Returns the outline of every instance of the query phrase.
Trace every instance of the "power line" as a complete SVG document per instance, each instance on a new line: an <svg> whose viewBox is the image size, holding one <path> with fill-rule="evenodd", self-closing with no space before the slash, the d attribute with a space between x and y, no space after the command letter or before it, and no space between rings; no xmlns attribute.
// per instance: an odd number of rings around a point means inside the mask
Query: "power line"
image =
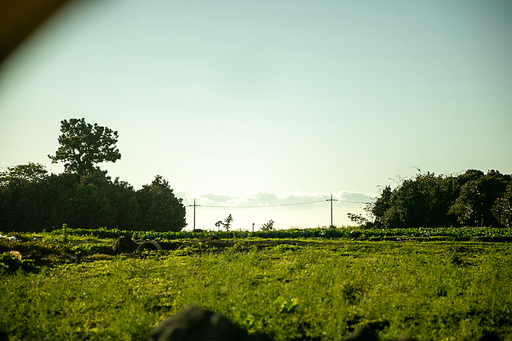
<svg viewBox="0 0 512 341"><path fill-rule="evenodd" d="M301 205L305 205L309 204L318 203L326 201L330 201L331 199L330 199L322 200L324 199L320 200L312 201L300 203L280 204L267 205L196 205L199 206L211 208L258 208L277 207L294 206ZM354 203L360 203L365 204L369 202L355 201L339 199L332 199L332 200L334 201ZM194 205L190 205L188 206L192 206Z"/></svg>
<svg viewBox="0 0 512 341"><path fill-rule="evenodd" d="M316 203L323 202L323 200L316 200L318 201L314 201L299 203L284 204L266 205L201 205L204 207L214 207L219 208L223 207L234 208L257 208L278 207L289 206L302 205Z"/></svg>
<svg viewBox="0 0 512 341"><path fill-rule="evenodd" d="M304 205L308 205L321 203L326 201L330 201L331 217L331 226L333 226L333 202L336 201L342 202L351 203L367 204L372 202L364 201L359 201L339 199L335 199L331 193L330 199L324 199L305 202L294 203L284 204L260 205L200 205L196 204L196 198L193 203L187 206L194 207L193 216L194 221L193 230L195 230L196 220L196 207L200 206L205 208L228 209L258 209L271 208L284 207ZM318 207L315 211L322 209ZM210 215L207 212L206 215Z"/></svg>

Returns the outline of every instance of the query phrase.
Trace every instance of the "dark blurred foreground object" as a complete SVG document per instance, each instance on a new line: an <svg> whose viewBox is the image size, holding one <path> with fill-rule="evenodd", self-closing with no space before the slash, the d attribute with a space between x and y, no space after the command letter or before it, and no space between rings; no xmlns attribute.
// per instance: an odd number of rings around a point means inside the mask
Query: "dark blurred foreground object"
<svg viewBox="0 0 512 341"><path fill-rule="evenodd" d="M355 332L343 338L342 341L380 341L380 339L375 331L368 326L364 325L364 326L359 327Z"/></svg>
<svg viewBox="0 0 512 341"><path fill-rule="evenodd" d="M41 24L61 7L70 0L0 0L0 63L26 38L40 26Z"/></svg>
<svg viewBox="0 0 512 341"><path fill-rule="evenodd" d="M491 332L491 333L486 334L479 339L479 341L501 341L500 339L495 333Z"/></svg>
<svg viewBox="0 0 512 341"><path fill-rule="evenodd" d="M188 306L170 318L163 321L152 330L148 337L148 341L272 341L267 335L258 333L249 335L223 315L219 313L215 313L196 306Z"/></svg>

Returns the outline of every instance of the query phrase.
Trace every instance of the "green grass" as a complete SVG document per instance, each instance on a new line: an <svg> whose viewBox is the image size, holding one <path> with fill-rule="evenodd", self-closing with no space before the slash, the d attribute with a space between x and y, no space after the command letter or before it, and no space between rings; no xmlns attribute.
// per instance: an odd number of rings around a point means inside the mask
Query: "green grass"
<svg viewBox="0 0 512 341"><path fill-rule="evenodd" d="M476 227L452 227L418 228L380 229L364 229L348 226L347 227L329 228L325 227L264 231L251 232L246 230L220 231L207 230L202 232L183 231L177 232L133 231L101 228L97 229L91 229L69 228L65 230L67 238L74 238L71 236L86 236L90 238L117 238L121 236L126 236L135 239L151 239L162 238L166 239L205 238L250 238L257 237L269 239L274 238L341 238L363 240L370 239L427 238L469 240L491 240L495 238L512 238L512 229L504 228ZM64 230L58 229L48 233L52 237L62 238Z"/></svg>
<svg viewBox="0 0 512 341"><path fill-rule="evenodd" d="M212 250L205 241L183 249L134 257L119 256L104 260L61 263L36 273L0 274L0 331L7 332L12 340L44 339L145 340L148 331L160 320L175 313L188 304L195 304L224 314L250 332L265 332L276 340L338 340L361 324L369 324L378 330L382 340L392 340L404 335L420 340L475 340L486 332L496 331L505 341L512 339L512 257L509 244L476 242L414 242L327 240L314 239L302 243L256 244L240 239L230 248Z"/></svg>

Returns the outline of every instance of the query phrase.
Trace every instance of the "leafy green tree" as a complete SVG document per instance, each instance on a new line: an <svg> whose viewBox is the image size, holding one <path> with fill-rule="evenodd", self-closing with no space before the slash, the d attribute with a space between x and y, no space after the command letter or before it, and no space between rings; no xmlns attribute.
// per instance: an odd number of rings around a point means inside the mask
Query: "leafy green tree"
<svg viewBox="0 0 512 341"><path fill-rule="evenodd" d="M378 201L375 204L373 213L376 217L376 222L384 228L390 228L417 227L422 225L424 221L424 212L428 205L426 196L423 190L421 182L418 175L417 178L404 180L400 186L392 192L389 187L384 188L384 192L387 196L386 200Z"/></svg>
<svg viewBox="0 0 512 341"><path fill-rule="evenodd" d="M98 169L93 169L80 178L80 181L76 184L74 194L71 200L73 204L71 207L67 222L72 227L93 228L104 227L116 227L116 210L110 198L110 193L112 192L113 186L111 179L107 174L107 171L102 171Z"/></svg>
<svg viewBox="0 0 512 341"><path fill-rule="evenodd" d="M497 226L498 222L493 216L490 210L495 201L504 191L510 175L503 175L496 171L491 171L485 176L483 172L476 170L469 170L458 176L437 176L433 173L418 173L415 178L402 180L401 184L393 190L388 186L384 188L379 198L373 203L369 205L369 210L375 218L374 225L382 228L450 226L471 225L471 226L484 224Z"/></svg>
<svg viewBox="0 0 512 341"><path fill-rule="evenodd" d="M456 216L460 224L468 226L499 226L500 224L491 210L495 204L496 200L504 194L508 184L511 180L511 176L502 174L495 170L491 170L485 175L469 181L464 184L460 190L460 194L450 209L450 214Z"/></svg>
<svg viewBox="0 0 512 341"><path fill-rule="evenodd" d="M225 231L229 231L231 224L233 220L233 218L231 214L228 214L230 215L226 218L225 218L224 222L222 221L217 221L215 224L216 227L220 228L221 226L227 230Z"/></svg>
<svg viewBox="0 0 512 341"><path fill-rule="evenodd" d="M119 178L116 178L113 183L109 195L109 199L116 210L116 220L114 225L122 229L131 230L140 230L143 226L141 223L141 210L137 200L136 193L133 188L128 182L119 180Z"/></svg>
<svg viewBox="0 0 512 341"><path fill-rule="evenodd" d="M462 174L456 177L456 181L460 190L467 182L480 179L480 178L485 176L485 173L479 170L478 170L471 169L466 171Z"/></svg>
<svg viewBox="0 0 512 341"><path fill-rule="evenodd" d="M25 165L19 165L12 167L7 167L7 171L0 172L0 186L3 187L16 184L23 183L31 183L43 180L47 176L48 172L44 166L37 163L30 162Z"/></svg>
<svg viewBox="0 0 512 341"><path fill-rule="evenodd" d="M54 156L49 156L53 162L64 161L66 171L61 174L49 174L44 166L30 162L26 165L19 165L0 172L0 230L35 232L61 226L65 223L71 228L77 227L90 228L107 227L136 230L179 231L186 226L184 206L181 199L176 198L168 182L158 175L150 185L146 185L140 190L135 192L131 185L118 179L113 182L106 172L99 169L95 164L106 161L114 162L122 157L115 146L118 136L117 132L105 127L86 123L84 119L69 119L61 122L61 134L59 138L60 147Z"/></svg>
<svg viewBox="0 0 512 341"><path fill-rule="evenodd" d="M274 230L274 222L273 220L269 220L267 223L263 223L261 229L263 231L270 231Z"/></svg>
<svg viewBox="0 0 512 341"><path fill-rule="evenodd" d="M80 119L73 118L73 119L61 121L61 134L58 139L60 146L54 156L48 155L52 163L63 162L66 172L76 173L81 176L94 169L95 164L103 162L115 162L121 158L121 154L115 145L118 140L118 132L110 129L106 127L100 126L96 123L92 124L86 123L84 118Z"/></svg>
<svg viewBox="0 0 512 341"><path fill-rule="evenodd" d="M41 223L41 219L46 219L49 212L47 208L48 204L44 196L44 181L48 178L47 171L43 165L30 162L25 165L19 165L12 167L8 167L6 171L0 172L0 230L4 230L33 231Z"/></svg>
<svg viewBox="0 0 512 341"><path fill-rule="evenodd" d="M491 210L492 213L499 223L504 226L509 228L512 227L512 181L509 182L503 195L496 200Z"/></svg>
<svg viewBox="0 0 512 341"><path fill-rule="evenodd" d="M126 182L116 179L112 181L105 171L94 168L82 176L75 173L48 174L42 165L30 164L8 168L8 171L0 172L0 230L7 231L37 232L46 229L59 228L64 222L71 228L92 228L105 227L134 230L180 231L185 225L185 208L181 199L177 199L169 185L161 176L157 176L151 185L146 185L137 192Z"/></svg>
<svg viewBox="0 0 512 341"><path fill-rule="evenodd" d="M141 212L142 225L140 229L159 231L174 231L179 232L187 225L185 220L186 210L181 198L179 199L174 195L173 190L165 179L161 175L157 175L150 185L144 185L142 189L138 191L136 196Z"/></svg>
<svg viewBox="0 0 512 341"><path fill-rule="evenodd" d="M384 227L385 223L384 222L384 217L386 213L391 207L391 198L393 193L390 186L387 186L382 189L381 194L376 200L368 205L366 209L370 212L373 216L375 220L374 222L377 227Z"/></svg>
<svg viewBox="0 0 512 341"><path fill-rule="evenodd" d="M357 225L360 226L366 224L368 221L368 219L361 214L347 213L348 218Z"/></svg>
<svg viewBox="0 0 512 341"><path fill-rule="evenodd" d="M64 223L68 223L72 227L82 227L79 221L75 221L79 225L71 225L71 223L75 223L74 219L76 211L76 199L77 187L81 179L77 174L67 173L60 174L51 174L44 183L44 197L48 204L49 216L44 222L40 229L60 228Z"/></svg>

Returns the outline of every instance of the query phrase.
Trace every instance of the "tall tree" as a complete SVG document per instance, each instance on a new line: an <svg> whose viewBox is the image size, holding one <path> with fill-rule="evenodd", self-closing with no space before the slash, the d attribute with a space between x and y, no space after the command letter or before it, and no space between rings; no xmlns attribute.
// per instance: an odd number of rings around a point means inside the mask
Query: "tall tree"
<svg viewBox="0 0 512 341"><path fill-rule="evenodd" d="M495 214L493 214L492 209L497 199L503 196L508 184L511 180L511 176L502 174L494 170L490 170L486 175L467 182L462 187L459 195L450 209L450 213L456 216L460 224L470 226L497 226L501 225Z"/></svg>
<svg viewBox="0 0 512 341"><path fill-rule="evenodd" d="M8 167L6 171L0 171L0 230L14 230L16 229L26 231L30 230L30 224L34 224L37 220L32 218L40 218L48 202L41 197L44 182L47 177L47 171L43 165L30 162L25 165L19 165L12 167Z"/></svg>
<svg viewBox="0 0 512 341"><path fill-rule="evenodd" d="M63 162L66 172L75 173L81 176L94 169L95 164L103 162L115 162L121 158L121 154L115 145L118 140L118 132L94 123L95 124L86 123L84 118L79 119L73 118L73 119L61 121L61 134L58 139L60 146L54 156L48 155L52 163Z"/></svg>
<svg viewBox="0 0 512 341"><path fill-rule="evenodd" d="M511 229L512 225L512 180L508 184L503 196L497 199L496 200L493 207L491 211L500 224Z"/></svg>
<svg viewBox="0 0 512 341"><path fill-rule="evenodd" d="M231 214L229 214L229 216L224 221L219 221L215 223L215 226L219 228L220 228L221 224L226 230L227 231L229 231L231 224L233 220L233 218Z"/></svg>
<svg viewBox="0 0 512 341"><path fill-rule="evenodd" d="M161 232L168 231L180 232L186 225L186 210L181 198L176 198L173 191L168 182L161 175L157 175L150 185L143 185L142 189L136 192L137 201L141 211L142 223L145 230L152 230Z"/></svg>
<svg viewBox="0 0 512 341"><path fill-rule="evenodd" d="M4 186L16 184L22 182L36 182L42 180L46 177L48 172L43 165L36 163L30 162L25 165L19 165L12 167L7 167L7 171L0 172L0 186L4 187Z"/></svg>
<svg viewBox="0 0 512 341"><path fill-rule="evenodd" d="M457 176L437 176L433 173L418 173L415 178L402 180L401 184L393 190L388 186L382 191L381 196L368 206L370 212L375 217L374 226L385 228L414 227L457 226L510 226L512 220L511 205L512 189L506 192L510 183L512 183L512 176L491 170L486 175L478 170L469 170Z"/></svg>

